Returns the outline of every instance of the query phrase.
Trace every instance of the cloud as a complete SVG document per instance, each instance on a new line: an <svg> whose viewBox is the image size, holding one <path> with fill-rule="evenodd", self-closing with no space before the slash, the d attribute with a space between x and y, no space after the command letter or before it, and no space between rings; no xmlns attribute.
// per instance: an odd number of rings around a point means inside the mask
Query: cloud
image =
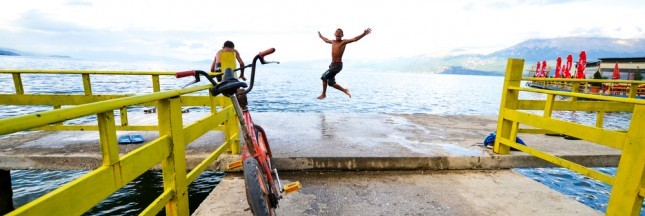
<svg viewBox="0 0 645 216"><path fill-rule="evenodd" d="M334 0L327 2L298 2L290 0L262 1L233 1L219 2L192 0L182 1L163 1L152 4L141 1L114 0L110 1L60 0L52 1L17 3L0 8L0 46L36 52L72 53L76 56L82 56L84 52L92 52L94 57L99 54L114 55L118 52L134 56L152 53L172 58L191 59L209 59L225 40L233 40L244 57L270 47L276 47L284 60L329 59L329 47L318 38L317 31L330 38L337 27L344 28L347 38L360 34L365 27L372 27L373 33L355 45L351 45L345 54L346 58L386 58L417 55L437 55L456 52L480 53L495 48L504 48L531 38L543 38L577 36L603 36L625 38L645 35L642 22L637 22L643 18L641 2L618 2L606 6L592 1L521 0L501 1L410 1L394 2L377 0L368 4L357 2L348 3L339 8L332 5L345 2ZM622 12L612 16L587 16L591 14L598 14L610 10ZM237 8L233 10L222 11L216 8ZM585 16L577 12L583 8Z"/></svg>
<svg viewBox="0 0 645 216"><path fill-rule="evenodd" d="M71 6L75 6L90 7L94 5L92 2L83 0L73 0L68 2L64 5Z"/></svg>
<svg viewBox="0 0 645 216"><path fill-rule="evenodd" d="M87 29L71 22L61 21L42 12L38 10L30 10L22 15L17 21L16 19L16 24L22 28L29 30L50 32L53 33L60 33L79 32L86 31Z"/></svg>

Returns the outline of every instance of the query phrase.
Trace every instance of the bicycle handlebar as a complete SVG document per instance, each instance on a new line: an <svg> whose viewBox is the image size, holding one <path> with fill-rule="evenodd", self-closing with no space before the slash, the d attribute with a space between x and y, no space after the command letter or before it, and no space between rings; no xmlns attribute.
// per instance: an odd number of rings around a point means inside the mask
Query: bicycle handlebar
<svg viewBox="0 0 645 216"><path fill-rule="evenodd" d="M275 48L271 48L269 49L268 49L259 53L258 56L259 54L260 58L264 58L263 57L271 54L275 52Z"/></svg>
<svg viewBox="0 0 645 216"><path fill-rule="evenodd" d="M176 74L176 78L181 78L189 76L194 76L196 74L195 70L189 70L191 71L187 71L177 72Z"/></svg>
<svg viewBox="0 0 645 216"><path fill-rule="evenodd" d="M254 77L255 73L256 63L259 60L261 64L274 63L280 63L278 62L268 62L264 60L264 56L270 55L275 52L275 48L271 48L261 52L255 56L252 63L234 70L235 71L241 70L245 68L252 67L250 82L249 87L241 94L246 94L252 90L254 83ZM180 78L190 76L195 76L195 81L186 85L186 86L200 81L199 75L201 74L211 82L215 87L218 83L212 79L211 75L203 71L199 70L192 70L188 71L182 71L176 73L176 78ZM221 69L219 69L214 72L219 72L221 75Z"/></svg>

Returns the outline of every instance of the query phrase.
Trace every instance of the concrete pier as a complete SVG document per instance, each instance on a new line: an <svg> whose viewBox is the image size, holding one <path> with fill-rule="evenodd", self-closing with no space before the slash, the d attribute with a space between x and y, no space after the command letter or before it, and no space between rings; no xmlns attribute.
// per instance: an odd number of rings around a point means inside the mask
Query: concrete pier
<svg viewBox="0 0 645 216"><path fill-rule="evenodd" d="M274 157L273 165L284 173L280 176L288 181L300 180L305 188L283 199L279 212L283 215L529 215L592 215L600 213L560 194L532 180L504 169L518 167L544 167L552 165L522 152L513 152L509 155L498 156L482 144L484 138L496 128L497 116L450 116L419 114L399 115L326 113L253 113L254 121L263 126L267 133ZM93 169L101 165L98 132L37 132L0 138L0 169ZM567 140L560 137L526 134L519 134L521 138L530 146L587 166L617 166L621 151L580 140ZM237 211L247 208L240 177L231 172L221 183L195 214L200 215L247 215L251 212ZM218 146L213 143L223 143L222 132L212 132L187 146L187 166L192 167ZM130 114L131 124L142 122L155 123L156 115ZM235 155L224 155L210 169L223 170L227 163L240 157ZM138 132L120 131L117 135L139 133L148 141L158 137L157 132ZM184 114L185 125L198 119L207 113L192 112ZM141 144L119 146L121 154L131 151ZM219 197L235 197L239 198L224 199ZM354 171L350 172L331 172L327 171Z"/></svg>
<svg viewBox="0 0 645 216"><path fill-rule="evenodd" d="M291 193L281 200L280 206L275 210L278 215L296 216L313 215L475 215L602 215L602 213L563 195L533 180L509 170L471 170L435 171L377 171L355 172L282 172L281 177L288 181L299 181L304 185L301 190ZM197 216L226 215L228 216L252 215L250 211L245 211L248 206L245 195L243 175L229 173L192 215Z"/></svg>
<svg viewBox="0 0 645 216"><path fill-rule="evenodd" d="M416 170L420 169L433 170L456 169L499 169L519 167L543 167L552 165L522 152L511 152L511 155L495 155L490 148L485 147L481 144L487 135L495 130L497 117L491 116L448 116L419 114L407 115L357 114L278 113L253 113L254 121L263 126L266 131L274 156L274 165L281 170ZM101 165L98 131L68 131L66 132L38 132L11 136L0 138L0 169L92 169ZM580 140L568 140L558 137L529 134L518 135L530 146L587 166L617 166L620 151L607 147ZM187 146L187 166L192 167L223 142L222 132L210 132ZM131 114L131 124L155 124L156 114L137 116ZM211 170L223 170L228 162L237 159L237 155L223 155L221 161L211 166ZM116 134L141 134L148 142L158 137L158 132L142 132L120 131ZM205 113L192 112L184 114L185 125L202 117ZM142 144L119 145L120 154L124 154L133 150Z"/></svg>

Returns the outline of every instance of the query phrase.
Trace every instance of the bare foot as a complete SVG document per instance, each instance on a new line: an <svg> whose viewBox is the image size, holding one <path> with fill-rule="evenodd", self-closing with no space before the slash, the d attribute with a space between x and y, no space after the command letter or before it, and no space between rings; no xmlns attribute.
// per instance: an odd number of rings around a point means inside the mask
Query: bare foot
<svg viewBox="0 0 645 216"><path fill-rule="evenodd" d="M349 89L344 89L343 92L349 96L350 99L351 97L351 95Z"/></svg>
<svg viewBox="0 0 645 216"><path fill-rule="evenodd" d="M321 95L316 98L320 100L327 98L326 97L326 95Z"/></svg>

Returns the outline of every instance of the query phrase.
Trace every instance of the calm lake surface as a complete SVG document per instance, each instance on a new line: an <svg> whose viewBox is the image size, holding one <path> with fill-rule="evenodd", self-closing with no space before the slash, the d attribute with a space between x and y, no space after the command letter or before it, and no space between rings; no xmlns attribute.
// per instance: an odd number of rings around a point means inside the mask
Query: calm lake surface
<svg viewBox="0 0 645 216"><path fill-rule="evenodd" d="M503 77L495 76L468 76L386 71L368 71L353 67L351 61L347 61L345 67L336 77L337 82L351 91L352 99L332 88L328 88L326 100L316 100L322 89L320 77L328 65L322 64L304 68L290 67L288 61L278 65L263 65L258 68L254 90L249 96L251 110L256 112L357 113L472 115L498 115ZM94 60L0 56L0 69L65 69L98 70L163 71L180 71L194 69L208 70L210 63L178 64L159 62L100 61ZM160 172L150 171L139 178L90 211L90 215L135 215L148 205L162 190ZM514 169L516 171L543 183L568 181L567 185L559 188L576 191L572 194L555 189L604 213L610 186L602 186L585 177L572 173L566 173L566 177L562 178L564 170L554 169ZM86 171L55 171L13 170L14 205L18 207L86 173ZM25 92L29 94L83 94L81 75L43 75L23 74L22 78ZM152 92L151 76L115 76L91 75L93 94L144 94ZM205 172L191 187L191 203L200 203L225 174L216 172ZM47 106L1 106L0 118L3 118L52 109ZM595 124L595 114L586 112L554 112L554 117L591 125ZM612 129L626 129L631 115L622 113L606 113L605 126ZM191 78L177 79L172 76L161 76L161 90L177 89L189 82ZM11 74L0 74L0 94L15 93ZM519 97L529 99L545 99L542 95L523 93ZM70 124L93 121L94 117L90 117L64 122ZM139 111L144 107L131 107L128 111ZM194 111L206 111L201 108L190 108ZM599 168L610 172L612 168ZM596 188L607 189L602 191Z"/></svg>

